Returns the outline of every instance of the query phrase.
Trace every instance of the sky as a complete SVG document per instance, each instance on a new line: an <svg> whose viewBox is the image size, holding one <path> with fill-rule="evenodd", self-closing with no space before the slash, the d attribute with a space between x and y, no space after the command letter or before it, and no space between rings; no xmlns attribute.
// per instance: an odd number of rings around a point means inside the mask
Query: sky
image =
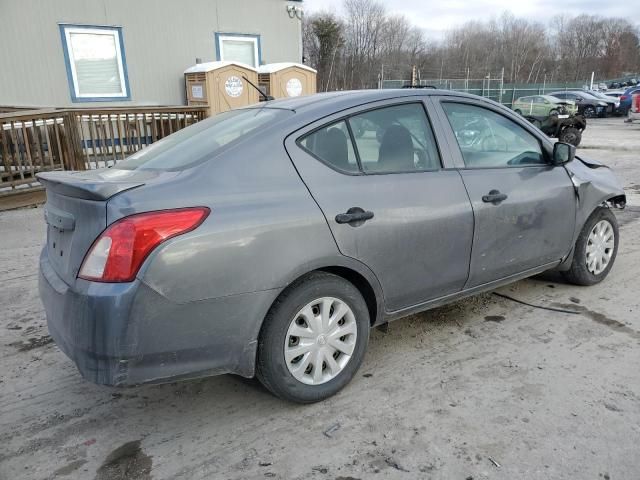
<svg viewBox="0 0 640 480"><path fill-rule="evenodd" d="M598 15L608 17L623 17L640 27L640 9L631 5L639 0L628 1L598 0L380 0L390 13L404 14L416 25L422 28L426 34L435 39L443 38L443 31L471 20L488 20L499 15L504 11L510 11L517 16L544 22L559 14L574 16L581 14ZM306 12L331 11L341 12L342 0L304 0L303 6Z"/></svg>

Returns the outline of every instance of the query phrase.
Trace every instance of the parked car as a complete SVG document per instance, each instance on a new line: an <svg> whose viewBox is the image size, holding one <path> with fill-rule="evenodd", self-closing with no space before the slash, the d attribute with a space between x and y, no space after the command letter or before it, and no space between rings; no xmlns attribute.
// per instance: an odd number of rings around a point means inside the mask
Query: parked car
<svg viewBox="0 0 640 480"><path fill-rule="evenodd" d="M598 84L597 88L601 91L607 91L608 89L607 84L602 82Z"/></svg>
<svg viewBox="0 0 640 480"><path fill-rule="evenodd" d="M550 93L550 95L563 100L571 100L575 102L578 108L578 113L588 118L600 117L604 117L607 115L608 103L602 100L597 99L587 94L583 91L579 91L562 91Z"/></svg>
<svg viewBox="0 0 640 480"><path fill-rule="evenodd" d="M520 97L513 102L512 108L516 113L529 116L544 118L562 113L573 114L577 113L577 108L572 100L567 101L559 99L555 97L546 95L534 95L532 96Z"/></svg>
<svg viewBox="0 0 640 480"><path fill-rule="evenodd" d="M607 114L617 115L621 115L622 113L620 109L620 99L607 95L603 92L590 90L586 92L586 93L599 100L606 102L609 106L607 110Z"/></svg>
<svg viewBox="0 0 640 480"><path fill-rule="evenodd" d="M614 98L619 99L620 96L623 95L625 90L609 90L606 92L604 92L605 95Z"/></svg>
<svg viewBox="0 0 640 480"><path fill-rule="evenodd" d="M363 360L371 327L552 269L561 270L571 283L590 286L606 278L614 263L619 242L617 221L609 206L624 207L626 196L609 167L575 155L575 146L552 142L523 118L496 102L466 94L427 89L337 92L273 101L217 115L177 132L110 168L81 172L45 172L37 175L46 189L47 241L40 258L39 288L51 336L87 379L102 384L121 386L230 373L257 378L274 394L295 402L315 402L333 395L351 380ZM352 134L351 124L359 119L368 126L359 138ZM376 129L385 129L379 141Z"/></svg>
<svg viewBox="0 0 640 480"><path fill-rule="evenodd" d="M620 110L623 115L627 115L631 109L632 99L632 95L636 93L640 92L640 86L634 86L626 89L623 94L619 97L620 103Z"/></svg>

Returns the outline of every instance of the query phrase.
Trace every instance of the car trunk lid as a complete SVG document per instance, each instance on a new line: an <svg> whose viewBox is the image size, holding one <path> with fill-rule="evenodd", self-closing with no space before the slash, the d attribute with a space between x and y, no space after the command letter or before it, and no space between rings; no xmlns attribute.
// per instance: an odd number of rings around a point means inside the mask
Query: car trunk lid
<svg viewBox="0 0 640 480"><path fill-rule="evenodd" d="M86 253L94 241L107 225L107 203L110 198L124 191L139 187L157 177L159 173L155 171L105 169L85 172L47 172L36 175L46 189L47 199L44 210L44 214L47 225L47 243L46 248L50 264L55 271L68 285L73 285Z"/></svg>

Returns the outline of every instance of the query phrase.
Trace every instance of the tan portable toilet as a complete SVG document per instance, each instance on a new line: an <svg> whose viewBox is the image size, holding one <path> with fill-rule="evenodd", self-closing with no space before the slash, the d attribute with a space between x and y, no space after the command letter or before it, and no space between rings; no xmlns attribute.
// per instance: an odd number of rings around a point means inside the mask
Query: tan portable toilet
<svg viewBox="0 0 640 480"><path fill-rule="evenodd" d="M316 70L303 64L293 63L274 63L270 64L262 65L258 68L259 85L265 94L277 98L294 97L316 93Z"/></svg>
<svg viewBox="0 0 640 480"><path fill-rule="evenodd" d="M197 64L184 71L187 101L189 106L209 105L208 115L212 115L259 102L259 92L246 81L248 80L257 86L258 82L258 72L254 67L237 62L220 61Z"/></svg>

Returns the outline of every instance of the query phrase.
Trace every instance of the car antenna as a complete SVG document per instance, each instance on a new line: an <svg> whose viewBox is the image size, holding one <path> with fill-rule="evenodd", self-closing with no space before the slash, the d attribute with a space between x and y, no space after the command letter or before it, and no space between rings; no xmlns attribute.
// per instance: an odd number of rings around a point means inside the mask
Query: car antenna
<svg viewBox="0 0 640 480"><path fill-rule="evenodd" d="M259 92L259 93L264 99L266 101L274 100L274 97L267 95L258 87L253 83L245 76L241 77L248 82L251 86Z"/></svg>

